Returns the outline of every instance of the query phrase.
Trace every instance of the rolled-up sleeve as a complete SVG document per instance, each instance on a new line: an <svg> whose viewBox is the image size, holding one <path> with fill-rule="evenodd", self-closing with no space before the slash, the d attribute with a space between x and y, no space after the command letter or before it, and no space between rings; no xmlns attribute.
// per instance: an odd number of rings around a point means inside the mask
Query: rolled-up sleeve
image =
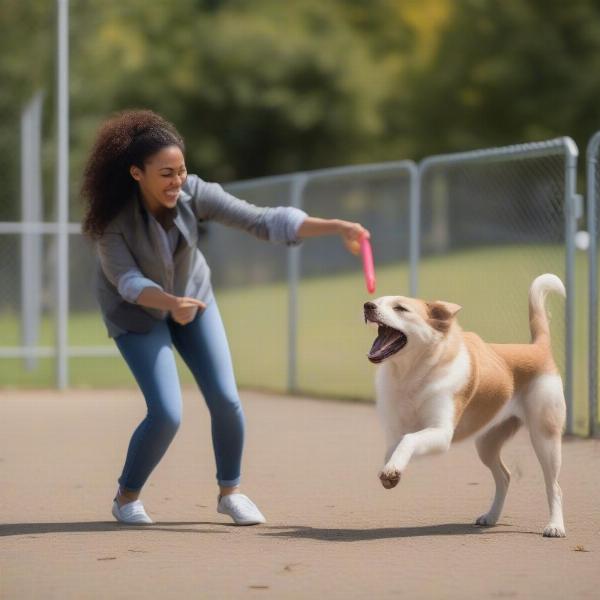
<svg viewBox="0 0 600 600"><path fill-rule="evenodd" d="M119 279L117 289L120 295L126 300L131 303L136 303L139 296L144 288L152 287L164 290L161 286L146 277L138 270L131 270L122 275Z"/></svg>
<svg viewBox="0 0 600 600"><path fill-rule="evenodd" d="M120 232L107 230L97 243L97 252L102 270L107 279L111 282L121 296L130 303L136 303L137 299L144 288L149 287L164 288L143 275L125 242Z"/></svg>
<svg viewBox="0 0 600 600"><path fill-rule="evenodd" d="M219 184L205 182L195 175L190 175L185 185L192 197L192 203L197 218L203 220L214 220L223 224L240 228L264 240L291 245L299 245L298 230L308 215L303 211L293 207L258 207L234 196L225 191Z"/></svg>
<svg viewBox="0 0 600 600"><path fill-rule="evenodd" d="M265 217L269 231L269 239L274 242L285 243L289 245L296 245L302 242L298 235L298 231L303 222L307 218L307 214L303 211L292 207L277 207L275 208L268 208Z"/></svg>

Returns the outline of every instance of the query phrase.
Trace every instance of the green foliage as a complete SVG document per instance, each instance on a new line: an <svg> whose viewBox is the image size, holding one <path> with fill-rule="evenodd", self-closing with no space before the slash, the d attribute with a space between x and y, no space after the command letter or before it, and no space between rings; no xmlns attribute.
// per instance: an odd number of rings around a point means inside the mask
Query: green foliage
<svg viewBox="0 0 600 600"><path fill-rule="evenodd" d="M103 1L102 20L94 10L72 18L84 21L86 34L80 38L82 46L73 68L74 118L87 122L91 112L101 117L108 110L134 106L151 107L172 119L186 136L190 165L212 179L227 180L369 159L364 147L380 135L384 127L378 110L384 88L367 47L344 18L335 3L230 2L216 11L198 10L198 3L185 0L159 7L162 3L128 2L125 9ZM119 66L107 73L107 65Z"/></svg>
<svg viewBox="0 0 600 600"><path fill-rule="evenodd" d="M465 0L455 4L453 15L440 34L436 53L424 64L414 64L401 83L410 87L410 97L401 106L391 102L389 113L400 114L391 130L396 133L404 132L411 140L413 155L420 157L426 154L537 140L560 135L572 135L582 149L600 124L600 70L600 5L590 0L573 0L567 3L556 0Z"/></svg>
<svg viewBox="0 0 600 600"><path fill-rule="evenodd" d="M52 4L45 2L25 2L21 0L0 0L0 163L3 167L0 171L0 218L5 219L16 220L20 219L20 205L14 200L19 197L20 141L19 121L22 108L39 89L50 89L52 78L52 55L54 39L54 17ZM50 133L47 126L45 132Z"/></svg>
<svg viewBox="0 0 600 600"><path fill-rule="evenodd" d="M80 0L70 3L72 217L78 217L77 199L81 170L98 124L111 112L130 107L149 107L172 119L187 139L189 167L209 179L222 181L343 164L420 157L425 155L571 134L582 148L600 123L600 5L593 0L460 0L330 0L152 0ZM6 167L1 177L0 218L18 218L18 126L21 107L40 86L46 90L45 127L46 203L53 204L54 106L55 3L47 0L0 0L0 159Z"/></svg>

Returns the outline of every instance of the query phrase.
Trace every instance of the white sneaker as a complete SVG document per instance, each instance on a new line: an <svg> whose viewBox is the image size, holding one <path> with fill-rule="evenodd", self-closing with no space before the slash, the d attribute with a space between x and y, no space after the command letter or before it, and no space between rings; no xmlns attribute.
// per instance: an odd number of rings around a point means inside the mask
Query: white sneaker
<svg viewBox="0 0 600 600"><path fill-rule="evenodd" d="M265 523L266 519L253 502L244 494L236 493L223 496L218 499L217 512L228 515L233 519L236 524L241 525L251 525Z"/></svg>
<svg viewBox="0 0 600 600"><path fill-rule="evenodd" d="M153 522L147 514L141 501L137 500L120 506L115 498L113 502L112 513L116 520L123 523L133 525L137 525L152 524Z"/></svg>

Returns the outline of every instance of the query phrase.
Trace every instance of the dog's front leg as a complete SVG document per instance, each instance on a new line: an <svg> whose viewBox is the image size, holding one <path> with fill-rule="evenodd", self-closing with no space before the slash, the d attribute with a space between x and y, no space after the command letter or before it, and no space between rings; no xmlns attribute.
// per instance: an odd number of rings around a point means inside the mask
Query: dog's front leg
<svg viewBox="0 0 600 600"><path fill-rule="evenodd" d="M396 486L400 480L402 474L412 457L439 452L444 452L448 450L450 446L454 430L450 427L429 427L422 430L404 435L395 449L391 454L379 476L383 486L388 490Z"/></svg>

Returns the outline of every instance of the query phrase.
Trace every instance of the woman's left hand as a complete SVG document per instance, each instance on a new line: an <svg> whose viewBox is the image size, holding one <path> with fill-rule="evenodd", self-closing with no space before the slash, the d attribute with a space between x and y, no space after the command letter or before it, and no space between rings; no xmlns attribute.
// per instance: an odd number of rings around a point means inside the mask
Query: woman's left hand
<svg viewBox="0 0 600 600"><path fill-rule="evenodd" d="M174 321L181 325L185 325L193 321L199 309L202 310L206 309L206 304L198 299L187 297L175 297L173 304L173 306L170 311L171 317Z"/></svg>

